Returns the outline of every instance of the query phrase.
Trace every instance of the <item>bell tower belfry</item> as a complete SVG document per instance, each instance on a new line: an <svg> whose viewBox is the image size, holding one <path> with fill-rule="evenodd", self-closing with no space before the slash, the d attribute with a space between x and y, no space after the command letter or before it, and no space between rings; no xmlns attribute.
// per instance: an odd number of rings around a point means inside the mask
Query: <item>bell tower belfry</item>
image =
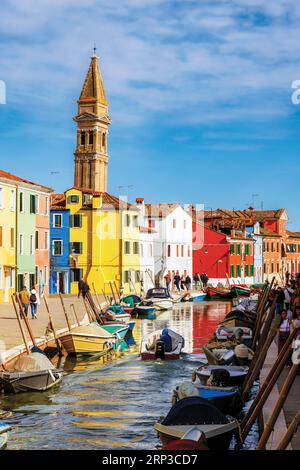
<svg viewBox="0 0 300 470"><path fill-rule="evenodd" d="M97 192L107 192L107 186L108 148L108 127L111 122L108 112L108 103L101 74L99 67L99 59L96 54L96 48L94 51L89 68L78 102L78 114L73 118L77 124L77 145L75 153L75 164L74 187L83 190L91 190Z"/></svg>

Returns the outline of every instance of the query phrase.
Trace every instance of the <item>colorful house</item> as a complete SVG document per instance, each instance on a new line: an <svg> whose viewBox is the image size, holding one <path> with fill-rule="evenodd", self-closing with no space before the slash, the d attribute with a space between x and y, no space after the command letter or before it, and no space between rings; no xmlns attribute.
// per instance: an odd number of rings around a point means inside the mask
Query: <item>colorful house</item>
<svg viewBox="0 0 300 470"><path fill-rule="evenodd" d="M50 293L55 294L59 293L66 294L70 292L70 261L69 257L70 243L70 215L69 210L65 208L65 198L64 194L53 194L51 198L50 225Z"/></svg>
<svg viewBox="0 0 300 470"><path fill-rule="evenodd" d="M209 278L209 282L214 286L220 284L227 285L227 276L229 275L230 259L230 245L225 234L213 230L203 225L203 223L197 222L195 216L193 219L193 274L197 274L206 273Z"/></svg>
<svg viewBox="0 0 300 470"><path fill-rule="evenodd" d="M165 275L169 275L172 281L176 273L180 275L192 275L192 219L189 213L179 204L145 204L143 198L137 198L136 203L140 211L144 226L153 230L154 256L155 282L161 284Z"/></svg>
<svg viewBox="0 0 300 470"><path fill-rule="evenodd" d="M9 186L9 190L2 188L3 196L3 205L5 204L7 208L0 216L1 222L5 236L3 239L3 245L5 256L11 259L11 263L15 266L8 265L8 260L4 260L5 274L4 300L7 301L10 293L15 287L19 291L24 285L30 289L35 285L41 295L48 292L49 274L49 217L51 188L24 179L1 170L0 176L4 186L5 181ZM12 252L14 249L14 256L12 259ZM6 212L9 211L10 215Z"/></svg>
<svg viewBox="0 0 300 470"><path fill-rule="evenodd" d="M16 257L16 192L16 186L11 181L10 175L0 170L0 303L9 302L15 287Z"/></svg>

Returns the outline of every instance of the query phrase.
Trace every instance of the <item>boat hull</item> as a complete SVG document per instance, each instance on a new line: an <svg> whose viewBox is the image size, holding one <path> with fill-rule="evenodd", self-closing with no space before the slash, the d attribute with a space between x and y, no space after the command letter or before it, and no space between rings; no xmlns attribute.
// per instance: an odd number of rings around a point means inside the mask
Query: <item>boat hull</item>
<svg viewBox="0 0 300 470"><path fill-rule="evenodd" d="M83 355L106 354L109 350L113 348L113 345L109 346L109 343L113 343L113 339L108 343L107 338L101 338L98 336L94 336L77 335L71 332L60 339L63 346L69 355Z"/></svg>
<svg viewBox="0 0 300 470"><path fill-rule="evenodd" d="M150 352L150 351L148 352L142 352L141 355L141 359L145 361L148 360L158 360L159 358L157 357L155 352ZM165 353L164 356L164 360L178 360L180 357L180 353Z"/></svg>
<svg viewBox="0 0 300 470"><path fill-rule="evenodd" d="M228 386L236 386L241 387L247 375L248 371L248 367L232 366L219 366L209 365L201 367L195 371L196 376L198 377L200 381L203 385L207 385L207 382L210 377L212 370L220 369L224 369L228 371L230 375Z"/></svg>
<svg viewBox="0 0 300 470"><path fill-rule="evenodd" d="M47 371L25 372L4 372L0 373L0 383L5 393L12 393L14 394L22 392L40 392L48 390L59 383L60 383L63 377L63 373L55 370L45 370Z"/></svg>
<svg viewBox="0 0 300 470"><path fill-rule="evenodd" d="M140 306L136 306L134 310L134 314L137 314L139 316L147 316L155 313L155 309L154 307Z"/></svg>
<svg viewBox="0 0 300 470"><path fill-rule="evenodd" d="M192 302L205 301L207 297L207 296L206 292L205 294L197 295L193 297L190 298L189 301Z"/></svg>

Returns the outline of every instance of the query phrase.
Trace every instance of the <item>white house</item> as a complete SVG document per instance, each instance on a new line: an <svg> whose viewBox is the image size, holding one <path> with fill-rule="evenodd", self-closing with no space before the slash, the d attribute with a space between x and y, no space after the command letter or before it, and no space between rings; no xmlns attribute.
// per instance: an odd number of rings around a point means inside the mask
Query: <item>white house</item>
<svg viewBox="0 0 300 470"><path fill-rule="evenodd" d="M141 225L153 230L154 258L155 281L162 283L165 275L169 274L172 280L175 274L184 275L189 274L192 278L192 219L188 212L186 212L180 204L145 204L143 198L138 198L135 203L140 210L140 217L143 222Z"/></svg>
<svg viewBox="0 0 300 470"><path fill-rule="evenodd" d="M155 274L154 263L154 245L153 240L154 230L148 227L145 227L142 225L139 226L140 236L140 276L141 286L146 294L148 289L154 287Z"/></svg>

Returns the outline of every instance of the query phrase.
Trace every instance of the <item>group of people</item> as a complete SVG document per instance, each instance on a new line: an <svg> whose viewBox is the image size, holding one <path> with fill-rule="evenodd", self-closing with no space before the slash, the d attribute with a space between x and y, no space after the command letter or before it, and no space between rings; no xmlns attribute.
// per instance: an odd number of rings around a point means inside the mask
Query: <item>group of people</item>
<svg viewBox="0 0 300 470"><path fill-rule="evenodd" d="M167 290L169 293L172 287L172 281L173 283L173 288L177 290L178 292L191 290L192 286L192 280L189 274L182 274L181 276L177 270L172 280L169 273L164 277ZM193 281L195 290L198 290L200 286L205 290L207 286L209 279L206 273L203 273L200 275L196 272L193 277Z"/></svg>
<svg viewBox="0 0 300 470"><path fill-rule="evenodd" d="M32 319L37 319L37 315L38 305L40 305L40 297L34 285L30 292L25 285L22 289L19 293L19 296L22 307L21 311L20 309L20 315L22 319L23 317L23 311L27 318L28 317L28 313L29 307L30 305Z"/></svg>
<svg viewBox="0 0 300 470"><path fill-rule="evenodd" d="M278 287L275 292L276 296L276 315L280 315L279 329L278 338L278 352L279 354L284 345L292 329L296 328L300 328L300 274L295 277L296 278L291 278L284 288Z"/></svg>

